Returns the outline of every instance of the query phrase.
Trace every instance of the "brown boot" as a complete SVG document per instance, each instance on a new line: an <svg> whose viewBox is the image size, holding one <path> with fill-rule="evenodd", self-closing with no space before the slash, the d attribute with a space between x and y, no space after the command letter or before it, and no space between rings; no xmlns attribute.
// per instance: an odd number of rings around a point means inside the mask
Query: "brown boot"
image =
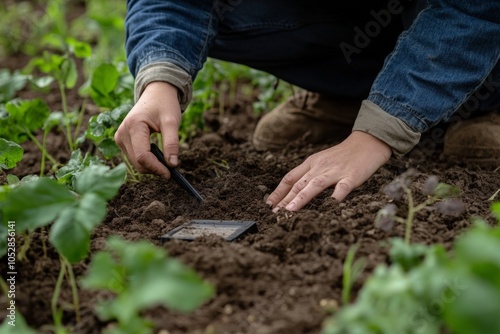
<svg viewBox="0 0 500 334"><path fill-rule="evenodd" d="M486 168L496 168L500 166L500 111L494 111L486 115L467 120L464 120L450 126L445 134L443 154L447 159L464 162L468 165Z"/></svg>
<svg viewBox="0 0 500 334"><path fill-rule="evenodd" d="M346 100L344 101L330 98L326 96L315 93L303 92L289 98L273 110L262 117L257 126L254 132L253 141L254 146L259 150L270 150L282 148L292 141L301 139L307 143L316 143L333 140L344 140L350 133L360 107L361 101Z"/></svg>

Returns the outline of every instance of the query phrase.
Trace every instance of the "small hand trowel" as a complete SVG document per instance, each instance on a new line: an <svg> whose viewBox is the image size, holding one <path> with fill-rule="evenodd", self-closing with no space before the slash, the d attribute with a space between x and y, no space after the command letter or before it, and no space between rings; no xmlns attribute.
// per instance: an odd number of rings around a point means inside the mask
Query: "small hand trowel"
<svg viewBox="0 0 500 334"><path fill-rule="evenodd" d="M254 231L257 229L255 221L240 221L218 220L193 220L188 223L178 227L170 231L161 237L162 241L172 239L193 240L199 237L207 235L216 235L221 237L228 241L234 240L244 233L247 232ZM151 151L162 164L167 167L171 175L172 179L196 199L200 204L203 200L202 196L199 193L185 178L178 170L167 165L163 153L156 144L151 143Z"/></svg>
<svg viewBox="0 0 500 334"><path fill-rule="evenodd" d="M167 165L163 153L155 143L151 143L151 151L162 164L167 167L171 175L172 179L192 196L200 203L204 200L203 199L199 192L194 188L180 172L176 169Z"/></svg>

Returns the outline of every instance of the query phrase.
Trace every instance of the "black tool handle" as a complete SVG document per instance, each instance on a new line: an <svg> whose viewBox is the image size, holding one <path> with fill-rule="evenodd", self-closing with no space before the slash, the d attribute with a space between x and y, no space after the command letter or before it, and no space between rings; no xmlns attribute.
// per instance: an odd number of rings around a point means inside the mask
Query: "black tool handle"
<svg viewBox="0 0 500 334"><path fill-rule="evenodd" d="M151 151L162 164L167 167L171 175L171 178L185 190L189 193L194 197L195 197L198 202L202 202L203 200L202 196L199 193L187 180L178 170L174 168L169 166L166 162L163 154L156 144L151 143Z"/></svg>

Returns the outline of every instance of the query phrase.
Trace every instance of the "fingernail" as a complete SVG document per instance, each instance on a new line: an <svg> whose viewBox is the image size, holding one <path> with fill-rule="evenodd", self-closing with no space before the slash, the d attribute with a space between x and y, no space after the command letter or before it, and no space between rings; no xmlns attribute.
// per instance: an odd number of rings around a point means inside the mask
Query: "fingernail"
<svg viewBox="0 0 500 334"><path fill-rule="evenodd" d="M269 206L272 206L274 204L270 201L266 201L266 203L265 204Z"/></svg>
<svg viewBox="0 0 500 334"><path fill-rule="evenodd" d="M279 211L280 207L276 206L272 211L273 213L277 213Z"/></svg>
<svg viewBox="0 0 500 334"><path fill-rule="evenodd" d="M177 165L178 163L178 156L176 155L170 155L169 158L169 163L173 165Z"/></svg>
<svg viewBox="0 0 500 334"><path fill-rule="evenodd" d="M289 203L286 207L287 210L292 211L296 208L296 203L294 202L290 202L292 203Z"/></svg>

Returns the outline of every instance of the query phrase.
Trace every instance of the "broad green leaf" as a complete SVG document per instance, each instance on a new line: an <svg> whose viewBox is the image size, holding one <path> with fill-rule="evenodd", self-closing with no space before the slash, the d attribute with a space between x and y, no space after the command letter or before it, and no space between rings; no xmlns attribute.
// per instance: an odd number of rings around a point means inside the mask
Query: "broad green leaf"
<svg viewBox="0 0 500 334"><path fill-rule="evenodd" d="M60 214L58 218L53 225L50 232L49 240L53 244L60 254L67 258L71 263L75 263L86 257L89 251L90 235L93 228L99 224L106 215L106 201L94 193L88 193L83 195L80 199L74 206L64 209Z"/></svg>
<svg viewBox="0 0 500 334"><path fill-rule="evenodd" d="M15 167L22 159L24 151L21 146L11 141L5 140L7 139L0 138L0 169L10 169Z"/></svg>
<svg viewBox="0 0 500 334"><path fill-rule="evenodd" d="M15 96L16 92L24 88L27 82L29 75L22 74L16 71L11 74L8 69L0 69L0 103L10 100Z"/></svg>
<svg viewBox="0 0 500 334"><path fill-rule="evenodd" d="M55 180L47 178L40 178L30 182L23 182L17 187L13 189L8 193L4 203L4 221L9 220L15 220L19 232L43 226L50 223L65 209L74 205L77 199L67 188L59 184Z"/></svg>
<svg viewBox="0 0 500 334"><path fill-rule="evenodd" d="M20 183L20 182L19 178L15 175L11 174L8 174L7 177L7 183L10 185L15 185Z"/></svg>
<svg viewBox="0 0 500 334"><path fill-rule="evenodd" d="M76 40L76 39L70 37L66 39L66 42L70 48L70 51L73 52L76 57L81 58L87 58L91 57L92 53L92 51L91 47L88 43Z"/></svg>
<svg viewBox="0 0 500 334"><path fill-rule="evenodd" d="M20 143L27 139L26 132L32 132L41 128L49 115L50 111L46 103L42 100L37 98L32 100L15 99L5 104L5 109L0 111L0 137L1 137Z"/></svg>
<svg viewBox="0 0 500 334"><path fill-rule="evenodd" d="M111 253L104 251L100 251L93 256L86 275L81 281L83 287L89 289L105 289L117 293L124 291L125 277L125 269L121 266L117 264Z"/></svg>
<svg viewBox="0 0 500 334"><path fill-rule="evenodd" d="M119 73L114 65L108 64L102 64L95 69L93 75L92 79L91 84L92 89L104 96L109 95L117 86L119 77Z"/></svg>
<svg viewBox="0 0 500 334"><path fill-rule="evenodd" d="M168 258L166 251L146 241L132 242L126 241L117 237L111 237L107 243L109 251L102 251L92 259L87 277L84 278L82 283L88 288L96 288L114 291L118 295L115 299L99 304L97 308L99 316L103 319L108 320L117 319L119 327L127 328L140 317L140 312L148 308L158 305L163 305L179 311L191 311L213 296L214 290L212 286L204 281L191 269L185 266L177 260Z"/></svg>
<svg viewBox="0 0 500 334"><path fill-rule="evenodd" d="M116 156L121 152L120 148L116 145L115 141L111 139L104 139L98 146L99 151L103 154L106 159L110 159Z"/></svg>
<svg viewBox="0 0 500 334"><path fill-rule="evenodd" d="M74 176L80 174L86 167L94 165L105 165L104 161L95 156L93 156L88 153L87 152L83 158L81 151L78 149L71 153L71 157L67 164L58 170L55 175L59 183L68 185L72 188L72 181Z"/></svg>
<svg viewBox="0 0 500 334"><path fill-rule="evenodd" d="M3 212L0 206L0 257L3 257L7 252L7 241L8 231L6 225L4 225L3 220ZM1 200L1 196L0 194L0 198Z"/></svg>
<svg viewBox="0 0 500 334"><path fill-rule="evenodd" d="M38 78L34 78L30 80L30 84L31 83L37 88L43 90L48 89L52 84L55 80L55 78L51 76L45 76Z"/></svg>
<svg viewBox="0 0 500 334"><path fill-rule="evenodd" d="M121 164L111 170L106 166L100 166L94 165L87 168L79 175L75 176L74 185L75 191L80 194L84 194L92 192L97 194L103 198L108 200L114 197L125 180L126 172L126 165Z"/></svg>
<svg viewBox="0 0 500 334"><path fill-rule="evenodd" d="M72 89L76 84L78 78L78 74L76 64L73 59L65 59L61 66L62 75L65 86L69 89Z"/></svg>

